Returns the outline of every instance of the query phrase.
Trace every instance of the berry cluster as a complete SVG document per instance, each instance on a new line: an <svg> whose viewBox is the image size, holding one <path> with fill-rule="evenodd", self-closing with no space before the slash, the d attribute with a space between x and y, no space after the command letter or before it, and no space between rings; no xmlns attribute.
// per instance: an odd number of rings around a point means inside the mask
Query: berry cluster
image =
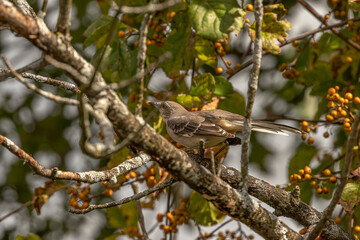
<svg viewBox="0 0 360 240"><path fill-rule="evenodd" d="M329 101L327 105L331 112L326 115L326 120L329 122L333 122L340 119L342 120L345 131L350 132L351 130L351 122L354 120L350 111L350 105L351 103L356 104L360 104L360 98L356 96L357 97L353 98L353 94L350 92L354 90L354 85L351 85L342 97L339 92L340 87L338 86L333 87L335 88L330 88L328 89L328 93L326 97Z"/></svg>
<svg viewBox="0 0 360 240"><path fill-rule="evenodd" d="M68 205L76 209L84 209L88 208L90 201L91 200L89 196L90 190L90 185L85 186L81 188L78 188L82 185L81 184L80 182L76 182L75 185L78 187L69 187L67 188L67 192L70 196L71 193L71 196Z"/></svg>
<svg viewBox="0 0 360 240"><path fill-rule="evenodd" d="M294 67L290 67L288 64L284 63L283 64L282 63L278 69L279 72L282 72L282 76L286 79L291 79L295 77L299 77L300 75L300 71L299 71L295 68Z"/></svg>
<svg viewBox="0 0 360 240"><path fill-rule="evenodd" d="M186 201L182 200L179 208L166 213L165 216L168 221L168 224L161 224L159 229L163 230L164 234L175 233L178 231L178 226L181 225L185 224L189 224L189 218L190 216L187 210L186 205ZM162 223L164 219L164 215L162 213L158 213L157 218L158 223Z"/></svg>

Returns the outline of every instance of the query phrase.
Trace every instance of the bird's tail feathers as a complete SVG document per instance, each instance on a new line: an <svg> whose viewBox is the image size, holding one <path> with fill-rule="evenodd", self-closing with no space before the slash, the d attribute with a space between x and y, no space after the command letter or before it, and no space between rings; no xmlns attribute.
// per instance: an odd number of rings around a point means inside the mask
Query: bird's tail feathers
<svg viewBox="0 0 360 240"><path fill-rule="evenodd" d="M300 134L305 132L297 128L284 125L276 123L263 121L258 121L254 120L253 122L252 120L252 130L255 131L267 133L269 133L281 135L288 136L288 134L282 131L288 131L294 133Z"/></svg>

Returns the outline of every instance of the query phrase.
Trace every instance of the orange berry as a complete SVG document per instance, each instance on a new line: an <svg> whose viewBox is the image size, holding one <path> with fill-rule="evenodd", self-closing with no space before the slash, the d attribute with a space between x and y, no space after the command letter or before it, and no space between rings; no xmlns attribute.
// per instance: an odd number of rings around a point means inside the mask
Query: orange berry
<svg viewBox="0 0 360 240"><path fill-rule="evenodd" d="M326 132L323 134L324 138L328 138L329 137L329 133L327 132Z"/></svg>
<svg viewBox="0 0 360 240"><path fill-rule="evenodd" d="M162 213L158 213L157 216L157 220L158 222L162 222L163 218L163 214Z"/></svg>
<svg viewBox="0 0 360 240"><path fill-rule="evenodd" d="M340 87L339 86L335 86L336 91L339 91Z"/></svg>
<svg viewBox="0 0 360 240"><path fill-rule="evenodd" d="M314 138L313 137L309 137L308 140L308 144L313 144L314 142Z"/></svg>
<svg viewBox="0 0 360 240"><path fill-rule="evenodd" d="M322 194L323 193L323 189L321 188L317 188L316 191L317 194Z"/></svg>
<svg viewBox="0 0 360 240"><path fill-rule="evenodd" d="M310 124L306 121L302 121L301 124L303 127L306 127Z"/></svg>
<svg viewBox="0 0 360 240"><path fill-rule="evenodd" d="M354 100L355 105L356 104L360 104L360 98L359 97L355 97Z"/></svg>
<svg viewBox="0 0 360 240"><path fill-rule="evenodd" d="M335 107L335 103L332 101L330 101L327 106L329 107L327 108L334 108Z"/></svg>
<svg viewBox="0 0 360 240"><path fill-rule="evenodd" d="M305 166L304 169L305 173L310 174L311 174L312 170L309 166Z"/></svg>
<svg viewBox="0 0 360 240"><path fill-rule="evenodd" d="M219 68L216 68L216 74L219 75L223 72L223 69L221 67L217 67Z"/></svg>
<svg viewBox="0 0 360 240"><path fill-rule="evenodd" d="M326 115L326 120L330 122L334 120L334 117L329 114Z"/></svg>
<svg viewBox="0 0 360 240"><path fill-rule="evenodd" d="M213 45L217 48L218 48L222 47L221 43L217 42Z"/></svg>
<svg viewBox="0 0 360 240"><path fill-rule="evenodd" d="M352 58L348 56L347 58L346 56L346 60L349 64L350 63L354 60Z"/></svg>
<svg viewBox="0 0 360 240"><path fill-rule="evenodd" d="M247 4L246 6L246 10L252 12L254 9L253 5L251 4Z"/></svg>
<svg viewBox="0 0 360 240"><path fill-rule="evenodd" d="M229 68L226 72L227 72L227 74L231 76L231 75L235 74L234 73L233 69Z"/></svg>
<svg viewBox="0 0 360 240"><path fill-rule="evenodd" d="M306 230L308 229L304 228L300 230L299 233L299 234L303 235L308 231Z"/></svg>
<svg viewBox="0 0 360 240"><path fill-rule="evenodd" d="M111 189L106 189L105 191L105 195L109 197L113 195L113 190Z"/></svg>
<svg viewBox="0 0 360 240"><path fill-rule="evenodd" d="M326 20L329 19L330 15L329 17L329 14L326 14L324 17Z"/></svg>
<svg viewBox="0 0 360 240"><path fill-rule="evenodd" d="M340 224L342 220L340 217L338 217L333 220L336 224Z"/></svg>
<svg viewBox="0 0 360 240"><path fill-rule="evenodd" d="M305 140L307 137L307 135L306 134L302 134L301 138L303 139L301 140Z"/></svg>
<svg viewBox="0 0 360 240"><path fill-rule="evenodd" d="M134 47L138 47L139 45L139 41L137 41L134 43Z"/></svg>
<svg viewBox="0 0 360 240"><path fill-rule="evenodd" d="M128 175L125 176L126 181L128 181L130 178L130 176Z"/></svg>
<svg viewBox="0 0 360 240"><path fill-rule="evenodd" d="M232 64L231 61L227 61L226 64L230 66Z"/></svg>
<svg viewBox="0 0 360 240"><path fill-rule="evenodd" d="M301 169L297 172L301 175L304 175L304 171L305 170Z"/></svg>
<svg viewBox="0 0 360 240"><path fill-rule="evenodd" d="M329 178L329 181L332 183L336 183L337 179L335 176L333 176Z"/></svg>
<svg viewBox="0 0 360 240"><path fill-rule="evenodd" d="M350 123L352 121L348 118L345 118L343 121L343 123L347 123L346 122Z"/></svg>
<svg viewBox="0 0 360 240"><path fill-rule="evenodd" d="M340 114L342 114L340 115L344 117L348 114L347 113L345 110L341 110Z"/></svg>
<svg viewBox="0 0 360 240"><path fill-rule="evenodd" d="M298 41L296 40L292 42L292 44L294 47L298 46Z"/></svg>
<svg viewBox="0 0 360 240"><path fill-rule="evenodd" d="M241 68L241 64L237 63L239 64L236 64L236 68L239 69ZM360 99L359 98L359 100L360 100Z"/></svg>
<svg viewBox="0 0 360 240"><path fill-rule="evenodd" d="M326 176L330 176L331 175L331 171L329 169L325 169L324 171L323 169L323 174Z"/></svg>
<svg viewBox="0 0 360 240"><path fill-rule="evenodd" d="M354 231L359 232L360 232L360 226L356 225L354 228Z"/></svg>
<svg viewBox="0 0 360 240"><path fill-rule="evenodd" d="M326 194L327 194L331 191L326 187L323 188L323 193Z"/></svg>
<svg viewBox="0 0 360 240"><path fill-rule="evenodd" d="M250 19L245 19L246 24L247 23L250 23Z"/></svg>
<svg viewBox="0 0 360 240"><path fill-rule="evenodd" d="M131 178L136 178L136 173L132 171L131 170L129 174Z"/></svg>
<svg viewBox="0 0 360 240"><path fill-rule="evenodd" d="M315 181L313 181L309 184L314 188L318 187L317 186L317 182Z"/></svg>
<svg viewBox="0 0 360 240"><path fill-rule="evenodd" d="M345 122L344 125L345 128L350 128L351 126L352 125L348 122Z"/></svg>
<svg viewBox="0 0 360 240"><path fill-rule="evenodd" d="M345 99L351 100L353 97L352 93L348 92L345 94Z"/></svg>
<svg viewBox="0 0 360 240"><path fill-rule="evenodd" d="M336 93L336 89L334 88L329 88L328 91L329 94L332 95Z"/></svg>
<svg viewBox="0 0 360 240"><path fill-rule="evenodd" d="M311 175L309 174L305 174L304 177L305 180L310 180L311 179ZM315 181L315 183L316 183L316 182Z"/></svg>
<svg viewBox="0 0 360 240"><path fill-rule="evenodd" d="M350 132L351 130L351 126L350 128L347 128L343 129L347 132Z"/></svg>
<svg viewBox="0 0 360 240"><path fill-rule="evenodd" d="M338 114L339 113L335 110L332 110L330 113L332 116L336 118Z"/></svg>
<svg viewBox="0 0 360 240"><path fill-rule="evenodd" d="M118 34L119 39L120 38L124 38L126 35L127 34L123 31L119 31Z"/></svg>
<svg viewBox="0 0 360 240"><path fill-rule="evenodd" d="M171 11L169 15L172 19L176 14L176 12L172 11L172 13Z"/></svg>

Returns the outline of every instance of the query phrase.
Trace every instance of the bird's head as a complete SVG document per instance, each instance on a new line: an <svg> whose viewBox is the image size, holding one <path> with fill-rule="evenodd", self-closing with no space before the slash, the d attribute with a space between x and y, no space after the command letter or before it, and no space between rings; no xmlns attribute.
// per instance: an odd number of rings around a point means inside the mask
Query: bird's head
<svg viewBox="0 0 360 240"><path fill-rule="evenodd" d="M169 119L169 118L174 112L183 111L185 110L186 111L181 105L175 102L171 101L155 101L151 102L150 100L149 104L152 105L157 108L164 119L165 120Z"/></svg>

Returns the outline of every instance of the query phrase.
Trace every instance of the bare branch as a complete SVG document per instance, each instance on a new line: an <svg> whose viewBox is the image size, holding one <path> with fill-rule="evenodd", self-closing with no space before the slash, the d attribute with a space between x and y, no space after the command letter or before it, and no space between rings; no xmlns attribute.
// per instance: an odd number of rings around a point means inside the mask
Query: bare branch
<svg viewBox="0 0 360 240"><path fill-rule="evenodd" d="M45 62L43 58L39 58L41 59L36 60L33 62L21 68L14 70L18 73L22 73L26 71L34 70L39 68L44 67L47 65L46 60ZM12 74L11 72L6 70L7 71L0 71L0 82L6 79L7 78L12 76Z"/></svg>
<svg viewBox="0 0 360 240"><path fill-rule="evenodd" d="M35 91L37 93L50 100L52 100L56 102L61 103L73 105L78 105L79 103L77 100L73 99L71 99L55 95L49 92L39 89L33 84L26 82L21 75L16 72L8 61L4 55L2 55L2 57L5 63L13 75L28 88Z"/></svg>
<svg viewBox="0 0 360 240"><path fill-rule="evenodd" d="M38 17L42 19L44 19L46 15L47 6L48 0L43 0L43 3L41 8L38 13Z"/></svg>
<svg viewBox="0 0 360 240"><path fill-rule="evenodd" d="M310 240L315 239L323 228L325 224L330 218L335 207L340 198L344 188L347 182L347 177L350 171L351 164L353 160L353 148L356 140L358 136L360 120L360 111L357 111L357 113L353 123L351 132L348 138L348 143L345 158L345 162L341 174L340 181L334 193L330 203L327 208L323 211L322 216L318 223L314 226L312 228L309 234L305 240Z"/></svg>
<svg viewBox="0 0 360 240"><path fill-rule="evenodd" d="M147 47L146 43L148 30L148 26L150 22L152 17L151 13L145 13L141 26L140 30L139 47L137 58L137 73L142 72L144 72L145 67L146 53ZM139 91L137 95L138 97L137 103L135 111L135 116L141 117L142 119L142 107L144 99L144 79L145 75L143 75L139 80Z"/></svg>
<svg viewBox="0 0 360 240"><path fill-rule="evenodd" d="M142 230L143 238L145 240L149 240L149 238L146 230L144 216L142 210L141 203L139 199L138 200L137 198L136 203L139 219L139 223ZM133 184L132 182L132 187L135 194L138 194L139 192L139 187L137 183L138 182L134 182Z"/></svg>
<svg viewBox="0 0 360 240"><path fill-rule="evenodd" d="M70 32L70 28L71 22L70 23L71 16L72 0L60 0L59 3L59 14L56 27L57 31L63 34L67 40L71 40Z"/></svg>
<svg viewBox="0 0 360 240"><path fill-rule="evenodd" d="M247 106L246 106L244 123L242 131L242 141L241 164L241 170L243 182L243 188L244 192L247 192L248 186L248 182L247 178L248 174L248 149L250 140L251 132L251 116L257 90L258 80L260 72L260 68L262 55L262 47L261 36L262 26L263 12L263 7L262 0L255 0L255 9L254 9L256 25L256 30L254 44L254 49L253 58L254 64L250 74L248 85L248 97Z"/></svg>
<svg viewBox="0 0 360 240"><path fill-rule="evenodd" d="M0 136L0 144L6 148L15 155L21 159L37 174L46 178L55 179L72 180L81 182L94 183L106 181L116 182L116 177L128 172L141 166L145 164L151 160L150 156L144 153L141 153L136 157L127 160L123 162L117 166L109 170L101 171L74 172L62 171L56 168L49 169L44 167L40 164L32 157L7 138L1 135Z"/></svg>
<svg viewBox="0 0 360 240"><path fill-rule="evenodd" d="M160 11L173 6L182 2L182 0L168 0L162 3L157 3L149 4L145 6L135 7L122 6L121 8L121 12L127 14L134 14L149 13L153 12Z"/></svg>
<svg viewBox="0 0 360 240"><path fill-rule="evenodd" d="M137 194L135 194L131 196L118 201L109 202L109 203L95 205L91 205L86 209L81 210L79 209L70 209L71 214L72 213L79 214L84 214L92 211L96 209L110 208L113 207L121 205L134 200L140 199L154 192L156 192L165 188L166 188L176 182L175 178L170 178L156 186L152 188L146 190Z"/></svg>

